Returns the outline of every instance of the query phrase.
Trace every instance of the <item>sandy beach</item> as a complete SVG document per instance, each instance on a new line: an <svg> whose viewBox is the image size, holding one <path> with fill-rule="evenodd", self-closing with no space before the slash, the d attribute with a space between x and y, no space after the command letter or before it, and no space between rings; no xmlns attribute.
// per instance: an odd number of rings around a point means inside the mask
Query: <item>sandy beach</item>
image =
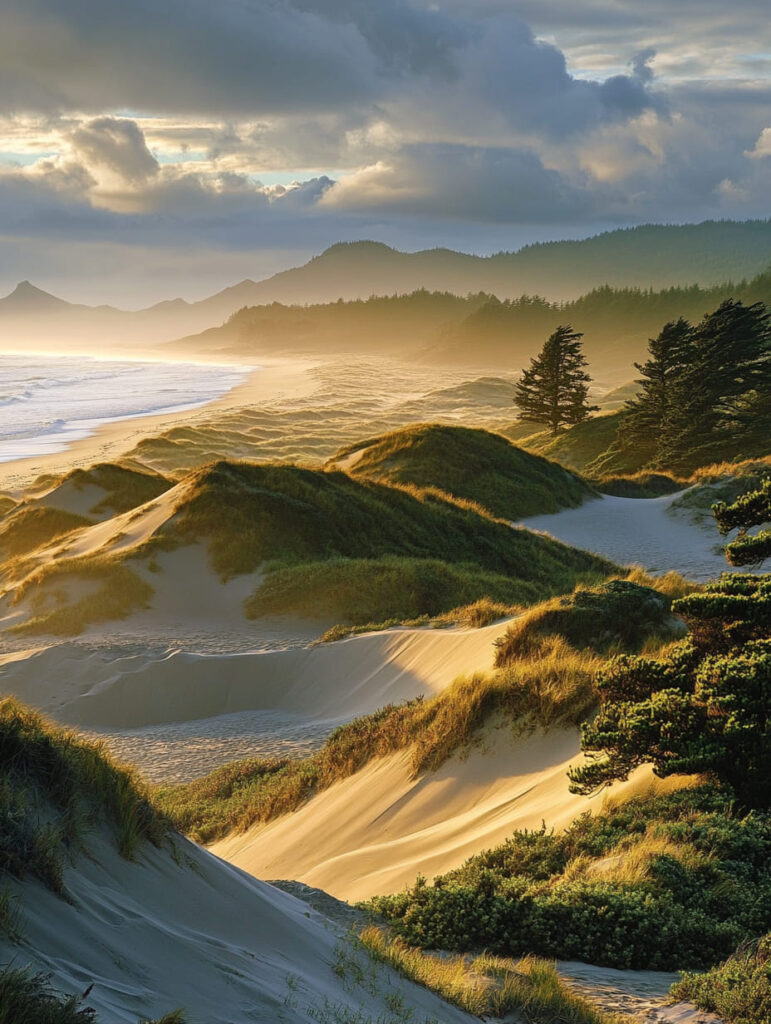
<svg viewBox="0 0 771 1024"><path fill-rule="evenodd" d="M119 458L144 438L152 437L174 427L203 422L218 414L283 398L307 395L317 386L308 376L308 372L318 362L304 359L259 360L260 365L252 369L247 379L224 395L195 409L174 411L103 423L89 436L76 441L64 451L14 460L0 464L0 491L16 496L40 477L63 474L72 469Z"/></svg>

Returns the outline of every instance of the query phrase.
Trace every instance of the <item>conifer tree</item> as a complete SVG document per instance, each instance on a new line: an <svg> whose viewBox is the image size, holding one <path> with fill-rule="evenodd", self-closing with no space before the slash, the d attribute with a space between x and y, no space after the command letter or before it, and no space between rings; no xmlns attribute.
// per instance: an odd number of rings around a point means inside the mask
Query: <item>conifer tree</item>
<svg viewBox="0 0 771 1024"><path fill-rule="evenodd" d="M559 433L561 428L583 422L592 411L596 411L598 407L589 405L587 400L590 377L585 370L586 360L582 352L581 342L582 334L574 331L569 324L558 327L546 342L540 354L531 360L531 366L524 370L521 378L515 386L514 404L519 408L521 418L548 425L553 435Z"/></svg>
<svg viewBox="0 0 771 1024"><path fill-rule="evenodd" d="M649 340L649 359L644 363L634 363L641 376L636 382L640 387L640 393L626 404L628 413L619 430L616 444L621 450L634 449L639 455L641 465L655 460L663 426L670 413L670 409L680 378L693 359L693 326L682 317L666 324L657 337Z"/></svg>
<svg viewBox="0 0 771 1024"><path fill-rule="evenodd" d="M733 458L750 454L749 449L768 438L768 428L771 424L771 321L765 306L760 302L747 306L733 300L726 300L694 329L691 362L679 375L664 423L656 460L658 465L685 471L726 457Z"/></svg>

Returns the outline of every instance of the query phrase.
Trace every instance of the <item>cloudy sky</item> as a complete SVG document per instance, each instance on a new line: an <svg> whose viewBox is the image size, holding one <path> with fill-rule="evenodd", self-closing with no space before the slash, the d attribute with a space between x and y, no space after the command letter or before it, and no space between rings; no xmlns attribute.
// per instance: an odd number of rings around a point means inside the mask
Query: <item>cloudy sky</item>
<svg viewBox="0 0 771 1024"><path fill-rule="evenodd" d="M0 0L0 292L24 277L75 300L135 306L178 294L194 299L246 276L258 277L295 263L340 239L374 238L408 249L445 245L479 253L515 248L531 240L583 236L617 225L771 216L771 20L765 0L405 0Z"/></svg>

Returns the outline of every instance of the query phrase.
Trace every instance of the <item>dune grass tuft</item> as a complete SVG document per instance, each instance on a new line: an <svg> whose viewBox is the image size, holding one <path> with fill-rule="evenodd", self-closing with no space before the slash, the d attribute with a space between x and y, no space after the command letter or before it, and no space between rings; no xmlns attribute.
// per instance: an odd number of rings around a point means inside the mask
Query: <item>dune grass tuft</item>
<svg viewBox="0 0 771 1024"><path fill-rule="evenodd" d="M76 733L58 727L10 697L0 701L0 762L6 767L0 785L0 869L19 878L32 874L56 892L62 893L64 860L67 849L83 840L87 826L103 820L110 827L121 855L131 860L144 840L160 846L169 831L169 825L150 803L149 792L133 770L113 762L103 746L83 741Z"/></svg>
<svg viewBox="0 0 771 1024"><path fill-rule="evenodd" d="M91 525L93 521L83 516L46 506L32 506L28 505L17 508L4 520L0 529L0 549L6 559L23 556L66 535L74 530Z"/></svg>
<svg viewBox="0 0 771 1024"><path fill-rule="evenodd" d="M454 497L474 501L491 514L510 520L516 520L532 515L556 512L563 508L577 506L593 494L592 488L581 478L544 458L518 448L503 436L479 429L435 424L416 424L345 448L330 461L329 465L353 455L348 473L358 478L364 477L394 484L411 484L422 488L433 487Z"/></svg>
<svg viewBox="0 0 771 1024"><path fill-rule="evenodd" d="M524 660L495 673L459 679L438 696L385 707L336 729L319 752L305 759L293 761L246 760L226 766L199 780L156 790L156 802L177 828L204 843L267 821L296 809L314 794L357 772L373 759L410 748L409 763L414 775L437 770L455 753L473 743L485 725L509 723L523 729L580 723L596 701L593 679L600 662L595 655L578 653L559 641L533 661Z"/></svg>
<svg viewBox="0 0 771 1024"><path fill-rule="evenodd" d="M54 990L50 984L50 976L10 965L0 969L0 1024L101 1024L96 1011L83 1005L88 995L88 990L82 995L65 995ZM137 1024L185 1024L187 1018L181 1009L170 1013L155 1021L142 1020Z"/></svg>
<svg viewBox="0 0 771 1024"><path fill-rule="evenodd" d="M10 631L23 635L43 634L62 635L76 635L92 623L121 619L134 612L147 608L154 589L119 558L97 555L50 563L40 568L23 580L14 592L14 605L28 598L32 615L24 622L12 627Z"/></svg>
<svg viewBox="0 0 771 1024"><path fill-rule="evenodd" d="M354 636L395 627L420 628L447 628L455 626L475 629L484 627L506 618L516 615L522 611L522 606L503 604L484 597L470 604L458 607L432 617L424 615L410 619L392 618L379 622L370 622L357 626L348 626L340 623L326 631L316 642L321 643L334 642Z"/></svg>
<svg viewBox="0 0 771 1024"><path fill-rule="evenodd" d="M527 957L518 961L483 954L473 957L432 955L407 945L401 938L389 936L385 930L372 925L361 930L357 937L373 958L389 966L407 978L431 990L447 1001L476 1016L501 1018L519 1012L532 1024L621 1024L621 1017L606 1012L571 990L559 977L553 963L533 957Z"/></svg>
<svg viewBox="0 0 771 1024"><path fill-rule="evenodd" d="M621 497L648 499L672 494L689 487L689 481L685 479L680 479L665 473L642 470L636 473L625 475L610 475L598 478L593 481L596 488L603 494Z"/></svg>
<svg viewBox="0 0 771 1024"><path fill-rule="evenodd" d="M76 468L62 478L59 485L70 481L78 491L90 485L98 487L105 491L105 495L90 511L96 514L109 511L113 514L119 514L137 507L159 496L173 485L172 481L144 467L118 463L98 463L90 466L86 469Z"/></svg>

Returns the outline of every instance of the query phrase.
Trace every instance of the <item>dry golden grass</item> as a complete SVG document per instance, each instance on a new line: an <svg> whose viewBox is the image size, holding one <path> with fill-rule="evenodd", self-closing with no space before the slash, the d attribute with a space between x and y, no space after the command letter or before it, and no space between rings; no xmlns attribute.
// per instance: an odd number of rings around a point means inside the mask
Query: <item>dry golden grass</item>
<svg viewBox="0 0 771 1024"><path fill-rule="evenodd" d="M102 555L96 555L48 563L27 576L15 590L13 601L15 606L28 599L31 615L26 621L13 627L11 631L23 635L33 634L76 635L92 623L121 619L136 611L146 608L154 590L119 558Z"/></svg>
<svg viewBox="0 0 771 1024"><path fill-rule="evenodd" d="M370 925L359 932L359 939L373 958L390 966L404 976L436 993L447 1001L476 1016L500 1018L519 1011L530 1024L622 1024L619 1015L607 1013L570 989L559 977L553 963L534 957L527 957L518 961L483 954L479 956L441 956L428 954L405 943L401 938L391 938L385 930Z"/></svg>

